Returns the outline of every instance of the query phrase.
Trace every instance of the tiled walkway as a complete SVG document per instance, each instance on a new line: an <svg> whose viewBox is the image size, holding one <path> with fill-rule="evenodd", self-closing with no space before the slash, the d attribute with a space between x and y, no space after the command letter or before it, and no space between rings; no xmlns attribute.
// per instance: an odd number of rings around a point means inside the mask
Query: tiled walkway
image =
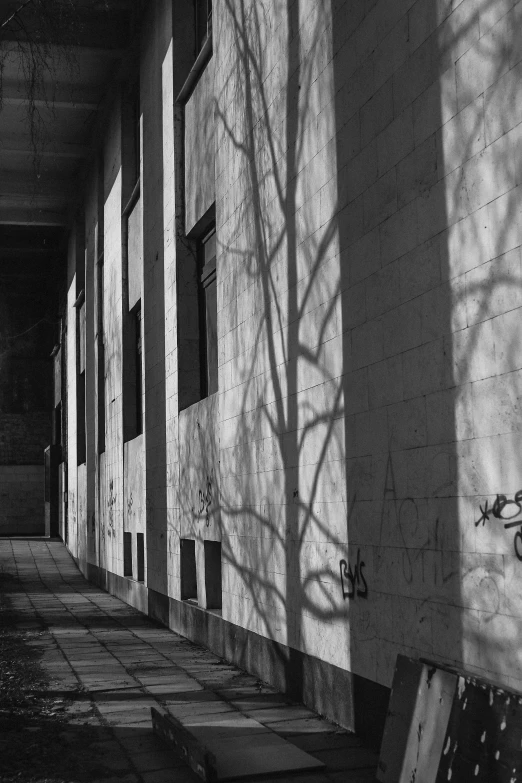
<svg viewBox="0 0 522 783"><path fill-rule="evenodd" d="M321 719L303 706L290 703L280 694L204 649L152 621L120 600L95 587L84 579L61 541L0 539L0 571L17 577L18 583L7 596L19 627L44 631L36 643L44 650L41 663L51 678L50 689L56 693L68 692L67 721L74 727L85 725L103 728L103 739L92 748L112 771L110 779L126 783L199 783L199 778L152 734L150 706L159 706L176 714L182 709L193 715L207 716L214 712L247 715L325 763L324 771L290 776L297 783L360 783L374 779L377 756L362 748L354 736Z"/></svg>

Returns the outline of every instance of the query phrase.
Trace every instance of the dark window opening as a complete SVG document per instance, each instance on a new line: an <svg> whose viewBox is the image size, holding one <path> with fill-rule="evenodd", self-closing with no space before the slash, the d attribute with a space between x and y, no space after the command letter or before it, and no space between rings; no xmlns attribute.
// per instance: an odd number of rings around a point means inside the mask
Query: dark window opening
<svg viewBox="0 0 522 783"><path fill-rule="evenodd" d="M199 294L201 381L201 398L206 397L218 391L218 350L217 327L217 295L216 272L216 237L215 226L200 240L198 249L199 269Z"/></svg>
<svg viewBox="0 0 522 783"><path fill-rule="evenodd" d="M77 376L77 464L80 465L86 462L86 438L85 415L85 373L83 372Z"/></svg>
<svg viewBox="0 0 522 783"><path fill-rule="evenodd" d="M141 154L140 131L140 98L139 85L137 85L132 97L131 108L131 155L132 177L134 186L140 180Z"/></svg>
<svg viewBox="0 0 522 783"><path fill-rule="evenodd" d="M98 323L97 346L97 380L98 384L97 405L98 453L103 453L105 450L105 358L104 335L104 273L103 254L97 265L97 309Z"/></svg>
<svg viewBox="0 0 522 783"><path fill-rule="evenodd" d="M140 195L141 144L141 133L140 94L138 81L133 81L128 84L123 93L122 142L122 214L128 216Z"/></svg>
<svg viewBox="0 0 522 783"><path fill-rule="evenodd" d="M129 532L123 532L123 545L124 549L123 553L124 557L124 576L133 578L132 553L132 534Z"/></svg>
<svg viewBox="0 0 522 783"><path fill-rule="evenodd" d="M46 448L44 452L44 502L46 503L50 502L50 497L51 467L51 452L50 448Z"/></svg>
<svg viewBox="0 0 522 783"><path fill-rule="evenodd" d="M97 228L96 237L97 241L96 250L96 257L98 261L103 260L104 246L104 206L105 202L104 193L104 158L103 153L100 153L98 159L97 199Z"/></svg>
<svg viewBox="0 0 522 783"><path fill-rule="evenodd" d="M134 314L135 344L135 389L136 399L135 403L136 407L136 435L143 433L143 394L142 371L142 318L141 307L138 307Z"/></svg>
<svg viewBox="0 0 522 783"><path fill-rule="evenodd" d="M77 465L85 463L86 459L86 402L85 398L86 388L85 374L86 366L86 310L83 289L77 300L76 306L77 308L77 434Z"/></svg>
<svg viewBox="0 0 522 783"><path fill-rule="evenodd" d="M206 609L221 609L222 605L222 575L221 552L221 543L214 541L204 541L205 582L206 604Z"/></svg>
<svg viewBox="0 0 522 783"><path fill-rule="evenodd" d="M62 443L62 406L59 402L55 407L52 414L52 445L59 446L61 447Z"/></svg>
<svg viewBox="0 0 522 783"><path fill-rule="evenodd" d="M144 533L137 533L137 581L144 581L145 568L144 547Z"/></svg>
<svg viewBox="0 0 522 783"><path fill-rule="evenodd" d="M181 586L181 600L191 600L197 603L198 599L196 567L195 541L190 539L180 539L180 564Z"/></svg>
<svg viewBox="0 0 522 783"><path fill-rule="evenodd" d="M142 339L143 324L141 306L141 299L135 308L129 312L124 325L124 356L123 369L124 373L123 406L124 442L126 442L135 438L143 432L144 411L143 406L143 372Z"/></svg>
<svg viewBox="0 0 522 783"><path fill-rule="evenodd" d="M211 37L212 31L212 0L195 0L195 16L196 38L196 54L198 54L203 47L207 39Z"/></svg>

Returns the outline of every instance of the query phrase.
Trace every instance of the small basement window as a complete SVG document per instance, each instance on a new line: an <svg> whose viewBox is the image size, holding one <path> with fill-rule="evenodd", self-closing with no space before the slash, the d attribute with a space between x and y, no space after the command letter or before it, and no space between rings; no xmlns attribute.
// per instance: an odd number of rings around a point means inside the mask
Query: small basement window
<svg viewBox="0 0 522 783"><path fill-rule="evenodd" d="M221 609L222 605L222 578L221 555L221 542L206 540L204 544L205 578L206 604L206 609Z"/></svg>
<svg viewBox="0 0 522 783"><path fill-rule="evenodd" d="M145 563L144 556L144 533L137 533L137 581L144 581L144 573L145 569L144 564Z"/></svg>
<svg viewBox="0 0 522 783"><path fill-rule="evenodd" d="M123 532L124 560L124 576L132 578L133 577L132 554L132 536L131 532Z"/></svg>
<svg viewBox="0 0 522 783"><path fill-rule="evenodd" d="M190 539L180 539L180 562L181 584L181 600L187 600L198 601L196 566L196 560L195 541Z"/></svg>

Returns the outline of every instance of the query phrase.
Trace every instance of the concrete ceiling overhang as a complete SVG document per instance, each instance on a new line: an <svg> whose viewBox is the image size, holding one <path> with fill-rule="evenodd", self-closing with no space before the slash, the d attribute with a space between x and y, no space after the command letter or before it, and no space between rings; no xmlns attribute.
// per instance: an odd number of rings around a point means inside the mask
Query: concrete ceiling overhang
<svg viewBox="0 0 522 783"><path fill-rule="evenodd" d="M79 204L86 161L92 154L95 136L106 101L107 89L122 68L136 24L140 3L136 0L53 0L54 4L62 2L72 11L74 24L70 27L43 27L37 12L38 2L18 0L0 0L0 68L1 88L0 113L0 226L69 226ZM42 58L39 79L33 89L24 55L29 46L39 46ZM3 244L0 231L0 251Z"/></svg>

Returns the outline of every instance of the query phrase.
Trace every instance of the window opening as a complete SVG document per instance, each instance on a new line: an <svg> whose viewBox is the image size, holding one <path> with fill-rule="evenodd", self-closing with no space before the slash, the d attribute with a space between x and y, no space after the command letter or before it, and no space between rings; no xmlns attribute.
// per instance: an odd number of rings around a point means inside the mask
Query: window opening
<svg viewBox="0 0 522 783"><path fill-rule="evenodd" d="M124 562L124 576L133 578L132 555L132 534L129 532L123 532Z"/></svg>
<svg viewBox="0 0 522 783"><path fill-rule="evenodd" d="M97 314L98 318L97 361L98 368L97 372L98 386L97 404L98 414L98 453L103 453L105 450L105 355L104 332L104 271L103 254L97 265L97 306L98 310Z"/></svg>
<svg viewBox="0 0 522 783"><path fill-rule="evenodd" d="M221 609L222 605L222 572L221 549L221 542L206 540L204 544L205 580L206 604L206 609Z"/></svg>
<svg viewBox="0 0 522 783"><path fill-rule="evenodd" d="M53 411L52 422L52 444L61 447L62 443L62 406L60 401L55 407Z"/></svg>
<svg viewBox="0 0 522 783"><path fill-rule="evenodd" d="M206 397L218 391L218 350L217 327L217 289L216 266L216 233L214 225L200 241L199 246L199 303L200 323L201 397Z"/></svg>
<svg viewBox="0 0 522 783"><path fill-rule="evenodd" d="M190 539L180 539L180 554L181 594L181 599L193 601L197 603L198 599L196 567L196 562L195 541Z"/></svg>
<svg viewBox="0 0 522 783"><path fill-rule="evenodd" d="M144 533L137 533L137 581L144 581L145 564L144 551Z"/></svg>
<svg viewBox="0 0 522 783"><path fill-rule="evenodd" d="M84 291L82 290L76 302L77 312L77 465L85 463L86 459L86 425L85 376L86 360L85 356L86 342L86 313Z"/></svg>
<svg viewBox="0 0 522 783"><path fill-rule="evenodd" d="M142 314L141 307L138 307L134 315L135 327L135 365L136 421L136 435L143 433L143 394L142 371Z"/></svg>

